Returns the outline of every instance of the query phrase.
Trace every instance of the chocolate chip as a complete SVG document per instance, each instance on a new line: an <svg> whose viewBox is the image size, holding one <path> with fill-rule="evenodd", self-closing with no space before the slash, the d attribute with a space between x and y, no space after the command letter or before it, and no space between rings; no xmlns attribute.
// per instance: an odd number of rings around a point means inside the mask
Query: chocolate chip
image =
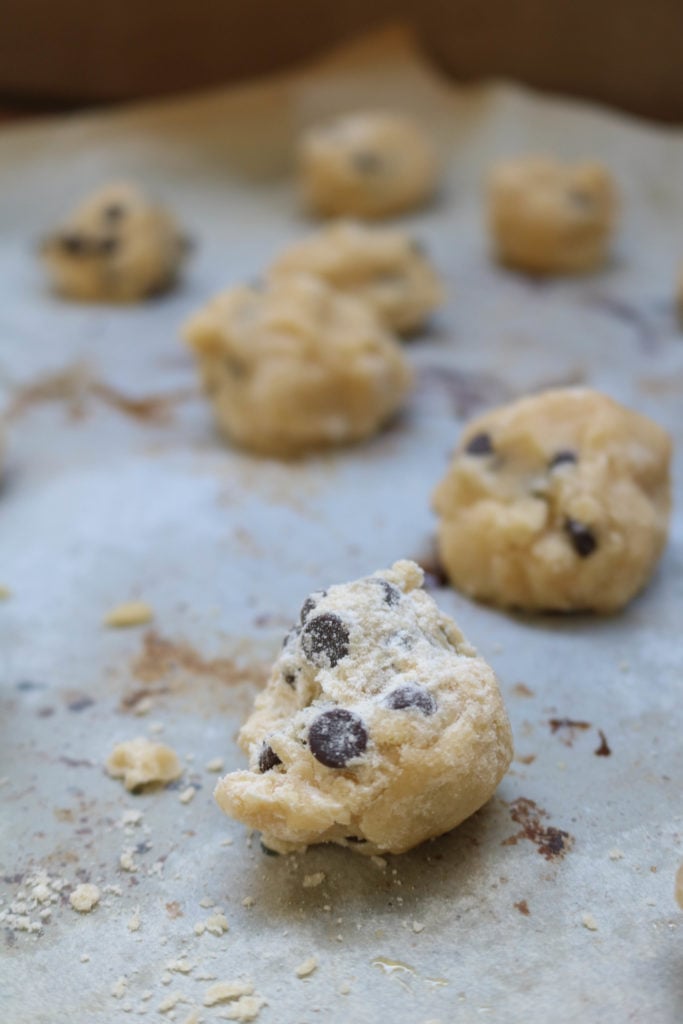
<svg viewBox="0 0 683 1024"><path fill-rule="evenodd" d="M293 688L294 688L296 681L296 676L292 673L288 673L284 675L284 680L286 684Z"/></svg>
<svg viewBox="0 0 683 1024"><path fill-rule="evenodd" d="M354 152L351 157L354 168L361 174L375 175L381 172L384 166L384 161L378 154L371 151L363 150Z"/></svg>
<svg viewBox="0 0 683 1024"><path fill-rule="evenodd" d="M278 852L266 846L261 839L260 844L261 851L266 855L275 857L280 855Z"/></svg>
<svg viewBox="0 0 683 1024"><path fill-rule="evenodd" d="M263 773L268 772L278 765L283 763L280 758L267 743L264 743L259 754L259 770Z"/></svg>
<svg viewBox="0 0 683 1024"><path fill-rule="evenodd" d="M57 238L57 243L62 250L70 255L75 256L85 255L89 247L87 239L82 235L75 232L61 235Z"/></svg>
<svg viewBox="0 0 683 1024"><path fill-rule="evenodd" d="M349 761L362 755L367 746L368 736L362 721L357 715L347 709L336 708L318 715L309 729L308 740L309 748L316 759L325 766L332 768L344 768Z"/></svg>
<svg viewBox="0 0 683 1024"><path fill-rule="evenodd" d="M326 596L327 591L318 591L308 597L303 604L300 614L300 620L302 624L304 624L309 614L316 606L320 599Z"/></svg>
<svg viewBox="0 0 683 1024"><path fill-rule="evenodd" d="M561 464L572 463L576 463L578 460L576 453L570 450L560 450L552 457L548 465L549 470L552 470Z"/></svg>
<svg viewBox="0 0 683 1024"><path fill-rule="evenodd" d="M368 842L365 838L358 837L351 835L345 837L345 841L351 843L359 844Z"/></svg>
<svg viewBox="0 0 683 1024"><path fill-rule="evenodd" d="M401 591L388 581L380 577L368 577L368 582L381 587L384 592L384 600L388 605L393 606L397 605L401 598Z"/></svg>
<svg viewBox="0 0 683 1024"><path fill-rule="evenodd" d="M594 534L590 528L584 524L567 516L564 523L564 528L569 537L574 548L578 555L583 558L589 557L597 547L597 541Z"/></svg>
<svg viewBox="0 0 683 1024"><path fill-rule="evenodd" d="M472 437L467 443L465 447L466 453L479 456L492 454L494 449L492 443L490 435L484 432L480 432Z"/></svg>
<svg viewBox="0 0 683 1024"><path fill-rule="evenodd" d="M426 715L433 715L437 709L437 702L431 693L424 688L413 683L408 683L398 687L387 695L384 702L389 709L398 710L417 709Z"/></svg>
<svg viewBox="0 0 683 1024"><path fill-rule="evenodd" d="M124 204L117 202L113 202L106 205L103 210L102 213L103 218L111 223L119 221L125 216L126 210Z"/></svg>
<svg viewBox="0 0 683 1024"><path fill-rule="evenodd" d="M340 660L347 656L349 649L349 632L339 616L333 613L324 613L310 619L303 630L301 639L304 652L309 661L322 667L335 667Z"/></svg>

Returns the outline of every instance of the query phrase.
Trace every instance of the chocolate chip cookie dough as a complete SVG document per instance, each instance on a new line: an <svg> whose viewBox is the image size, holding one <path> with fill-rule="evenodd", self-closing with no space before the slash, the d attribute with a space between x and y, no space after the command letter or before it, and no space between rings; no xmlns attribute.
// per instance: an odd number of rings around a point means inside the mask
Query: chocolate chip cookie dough
<svg viewBox="0 0 683 1024"><path fill-rule="evenodd" d="M306 203L313 211L326 216L353 216L363 218L385 217L422 204L433 194L437 176L437 160L434 146L419 124L411 118L393 113L365 112L340 117L330 123L310 129L301 140L299 156L301 180Z"/></svg>
<svg viewBox="0 0 683 1024"><path fill-rule="evenodd" d="M527 272L543 274L579 273L596 269L605 263L617 215L618 203L616 186L610 171L600 163L593 161L567 165L553 159L537 156L530 156L501 162L492 171L488 185L488 220L495 253L502 263Z"/></svg>
<svg viewBox="0 0 683 1024"><path fill-rule="evenodd" d="M324 447L353 442L377 432L398 411L411 384L411 372L397 340L380 323L371 307L359 298L336 291L317 276L294 274L272 279L263 287L236 287L218 295L186 325L186 339L198 357L203 382L220 429L235 443L263 454L285 457Z"/></svg>
<svg viewBox="0 0 683 1024"><path fill-rule="evenodd" d="M221 809L262 832L264 846L282 853L323 842L335 842L361 854L399 853L455 827L489 800L508 767L513 753L510 726L493 671L421 587L424 573L414 562L402 561L373 575L312 594L302 606L299 623L289 632L268 684L240 733L240 743L249 757L249 770L230 773L217 784L215 795Z"/></svg>
<svg viewBox="0 0 683 1024"><path fill-rule="evenodd" d="M497 409L471 422L447 473L435 492L440 558L453 584L469 595L504 606L535 610L611 612L626 604L648 581L666 544L670 506L670 438L657 424L598 392L581 388L550 390Z"/></svg>
<svg viewBox="0 0 683 1024"><path fill-rule="evenodd" d="M84 200L59 228L43 241L41 254L56 291L72 299L99 302L136 302L167 289L174 283L187 254L189 244L168 212L151 201L135 185L123 183L107 185Z"/></svg>
<svg viewBox="0 0 683 1024"><path fill-rule="evenodd" d="M420 246L404 232L386 228L370 227L354 221L337 221L287 248L270 268L273 275L302 271L320 276L336 288L362 298L372 306L386 326L400 333L410 333L420 328L443 299L443 292L438 276Z"/></svg>

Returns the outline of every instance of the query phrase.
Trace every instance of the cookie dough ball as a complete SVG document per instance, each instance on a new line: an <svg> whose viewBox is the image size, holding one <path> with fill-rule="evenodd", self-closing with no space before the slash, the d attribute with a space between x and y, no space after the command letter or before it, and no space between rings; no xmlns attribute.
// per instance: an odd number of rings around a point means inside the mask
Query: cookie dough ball
<svg viewBox="0 0 683 1024"><path fill-rule="evenodd" d="M503 263L526 272L545 274L577 273L593 270L605 262L616 219L618 203L615 182L609 170L597 161L566 165L549 158L532 156L500 163L491 173L488 190L488 214L490 231L497 257Z"/></svg>
<svg viewBox="0 0 683 1024"><path fill-rule="evenodd" d="M438 539L441 560L452 582L467 594L500 605L535 610L612 612L624 605L648 582L666 543L670 505L670 438L657 424L597 392L579 387L548 391L510 404L472 421L446 475L435 492L434 505L439 516Z"/></svg>
<svg viewBox="0 0 683 1024"><path fill-rule="evenodd" d="M336 291L319 278L302 274L273 279L263 287L237 287L220 294L188 322L185 338L198 356L203 382L220 429L237 444L263 454L285 457L322 447L352 442L376 433L400 407L411 383L411 372L397 340L382 327L372 309L362 300Z"/></svg>
<svg viewBox="0 0 683 1024"><path fill-rule="evenodd" d="M129 184L113 184L104 187L84 200L60 228L44 240L42 256L56 291L72 299L98 302L136 302L165 290L175 282L190 245L168 212L155 204L136 187Z"/></svg>
<svg viewBox="0 0 683 1024"><path fill-rule="evenodd" d="M359 296L371 305L387 327L400 333L410 333L422 326L429 315L442 301L443 295L439 278L419 245L403 232L368 226L351 221L338 221L286 249L270 268L273 275L304 271L322 277L337 289Z"/></svg>
<svg viewBox="0 0 683 1024"><path fill-rule="evenodd" d="M303 137L300 148L301 178L306 202L314 211L326 216L354 216L364 218L384 217L423 204L432 194L436 184L437 160L433 144L416 121L409 117L388 113L357 113L341 117L326 125L312 129Z"/></svg>
<svg viewBox="0 0 683 1024"><path fill-rule="evenodd" d="M511 762L512 748L510 726L493 671L422 589L423 572L415 563L404 561L368 577L312 594L303 604L299 623L288 633L266 689L257 697L253 713L240 732L240 743L249 757L249 770L229 774L218 783L214 796L227 814L262 832L265 846L283 853L320 842L335 842L362 854L399 853L455 827L489 800Z"/></svg>

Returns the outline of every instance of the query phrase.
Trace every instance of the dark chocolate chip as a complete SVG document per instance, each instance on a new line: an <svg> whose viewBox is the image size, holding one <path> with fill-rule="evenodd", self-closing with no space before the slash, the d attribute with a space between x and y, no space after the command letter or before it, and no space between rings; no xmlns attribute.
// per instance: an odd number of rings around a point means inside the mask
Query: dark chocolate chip
<svg viewBox="0 0 683 1024"><path fill-rule="evenodd" d="M302 633L301 641L304 652L309 661L322 667L335 667L340 660L347 656L349 649L349 631L338 615L328 612L316 616L308 621Z"/></svg>
<svg viewBox="0 0 683 1024"><path fill-rule="evenodd" d="M571 450L560 450L552 457L548 465L549 470L552 470L560 465L568 463L576 463L578 460L576 453Z"/></svg>
<svg viewBox="0 0 683 1024"><path fill-rule="evenodd" d="M479 456L492 454L494 449L490 435L484 432L480 432L472 437L467 443L465 447L466 453Z"/></svg>
<svg viewBox="0 0 683 1024"><path fill-rule="evenodd" d="M345 841L351 843L359 844L366 843L367 839L356 836L350 835L345 837Z"/></svg>
<svg viewBox="0 0 683 1024"><path fill-rule="evenodd" d="M296 676L292 673L288 673L284 675L284 680L286 684L293 688L294 688L296 681Z"/></svg>
<svg viewBox="0 0 683 1024"><path fill-rule="evenodd" d="M105 220L111 223L118 222L125 216L126 210L124 204L117 202L113 202L106 205L102 211L102 215Z"/></svg>
<svg viewBox="0 0 683 1024"><path fill-rule="evenodd" d="M349 761L362 755L367 746L368 734L362 721L355 713L343 708L335 708L319 715L314 721L309 729L308 740L309 748L316 759L325 766L332 768L344 768Z"/></svg>
<svg viewBox="0 0 683 1024"><path fill-rule="evenodd" d="M327 591L317 591L306 599L302 607L300 614L300 620L302 624L304 624L309 614L316 606L320 599L326 596Z"/></svg>
<svg viewBox="0 0 683 1024"><path fill-rule="evenodd" d="M415 708L426 715L433 715L437 709L437 702L431 693L424 688L413 683L408 683L398 687L386 696L384 703L391 709L398 710L404 710Z"/></svg>
<svg viewBox="0 0 683 1024"><path fill-rule="evenodd" d="M264 743L259 754L259 770L263 773L268 772L278 765L283 763L279 757L267 743Z"/></svg>
<svg viewBox="0 0 683 1024"><path fill-rule="evenodd" d="M57 238L57 243L62 250L70 255L75 256L84 255L89 249L88 240L82 235L74 232L61 235Z"/></svg>
<svg viewBox="0 0 683 1024"><path fill-rule="evenodd" d="M107 236L98 240L96 244L97 252L103 255L110 255L118 249L120 240L113 236Z"/></svg>
<svg viewBox="0 0 683 1024"><path fill-rule="evenodd" d="M583 558L589 557L597 548L597 541L594 534L590 528L584 524L567 516L564 523L564 528L577 554Z"/></svg>
<svg viewBox="0 0 683 1024"><path fill-rule="evenodd" d="M266 846L261 839L260 844L261 851L266 855L275 857L280 855L278 852Z"/></svg>
<svg viewBox="0 0 683 1024"><path fill-rule="evenodd" d="M380 577L368 577L368 582L381 587L384 592L384 600L388 605L393 606L397 605L400 601L401 597L401 591L388 581Z"/></svg>
<svg viewBox="0 0 683 1024"><path fill-rule="evenodd" d="M380 173L384 167L384 162L381 156L374 152L366 150L353 152L351 159L355 170L364 175L374 175Z"/></svg>

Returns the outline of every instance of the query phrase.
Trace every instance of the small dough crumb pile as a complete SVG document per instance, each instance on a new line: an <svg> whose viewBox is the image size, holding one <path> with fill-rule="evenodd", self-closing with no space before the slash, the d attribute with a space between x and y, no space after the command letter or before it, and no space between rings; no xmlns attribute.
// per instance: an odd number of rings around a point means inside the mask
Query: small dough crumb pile
<svg viewBox="0 0 683 1024"><path fill-rule="evenodd" d="M496 604L530 610L611 612L623 606L647 583L666 544L670 506L670 438L657 424L596 391L580 388L550 390L492 411L471 423L444 479L435 492L440 558L453 584L469 595Z"/></svg>
<svg viewBox="0 0 683 1024"><path fill-rule="evenodd" d="M310 129L302 139L299 153L302 183L305 200L314 211L327 216L354 216L364 218L384 217L424 203L434 192L437 174L437 159L433 144L416 120L407 116L383 112L366 112L342 116L324 125Z"/></svg>
<svg viewBox="0 0 683 1024"><path fill-rule="evenodd" d="M300 622L287 636L266 689L257 698L254 711L241 730L240 743L249 756L250 769L229 774L217 784L215 795L222 810L263 833L264 846L282 853L323 842L335 842L363 854L402 853L426 839L451 830L489 800L510 763L512 752L511 730L493 671L475 652L456 626L421 588L423 570L405 560L373 575L312 594L301 608Z"/></svg>
<svg viewBox="0 0 683 1024"><path fill-rule="evenodd" d="M165 290L173 284L187 255L188 243L168 211L150 201L134 184L109 184L86 198L58 229L45 239L42 248L42 256L57 291L70 298L83 301L136 302Z"/></svg>
<svg viewBox="0 0 683 1024"><path fill-rule="evenodd" d="M69 899L72 908L81 913L88 913L99 903L101 896L100 890L96 885L89 883L80 883L71 893Z"/></svg>
<svg viewBox="0 0 683 1024"><path fill-rule="evenodd" d="M499 261L515 268L532 273L575 273L593 270L605 262L618 210L617 189L611 173L600 163L590 161L567 166L551 158L531 156L499 163L491 174L488 187L488 212L490 231Z"/></svg>
<svg viewBox="0 0 683 1024"><path fill-rule="evenodd" d="M322 447L352 442L376 433L400 407L413 378L398 341L384 329L371 308L362 300L335 290L317 276L294 274L269 281L263 290L256 287L236 287L218 295L186 325L186 338L198 357L205 390L210 398L218 425L230 439L247 448L263 454L285 457Z"/></svg>
<svg viewBox="0 0 683 1024"><path fill-rule="evenodd" d="M418 243L402 231L368 226L352 221L337 221L287 248L273 264L271 274L278 274L304 271L322 277L337 289L362 297L372 306L387 327L400 333L409 333L421 328L431 312L442 302L443 293L439 278Z"/></svg>
<svg viewBox="0 0 683 1024"><path fill-rule="evenodd" d="M145 737L139 737L116 745L106 761L107 772L114 778L123 778L126 789L132 791L151 783L172 781L182 774L182 766L175 752L169 747L163 744L153 742Z"/></svg>

